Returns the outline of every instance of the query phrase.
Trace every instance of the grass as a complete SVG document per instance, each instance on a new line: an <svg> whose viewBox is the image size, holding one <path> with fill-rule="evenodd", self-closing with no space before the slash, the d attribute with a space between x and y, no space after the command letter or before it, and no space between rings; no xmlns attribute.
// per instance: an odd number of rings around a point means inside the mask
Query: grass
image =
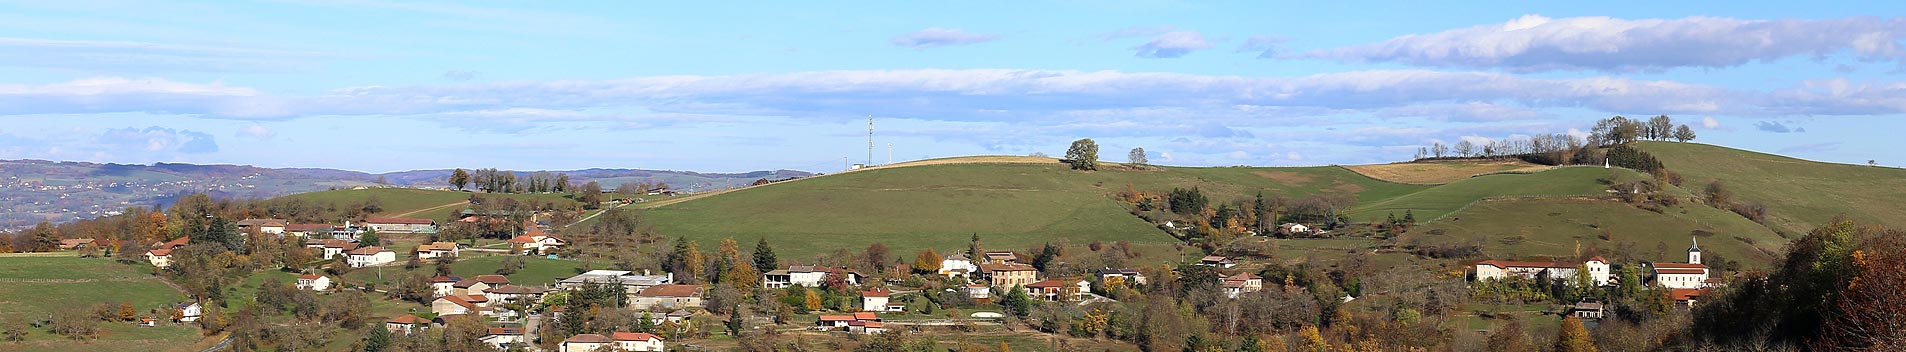
<svg viewBox="0 0 1906 352"><path fill-rule="evenodd" d="M331 190L290 195L284 198L301 199L321 204L333 204L342 206L361 203L375 198L383 209L377 216L399 216L432 219L442 221L454 218L465 207L451 205L466 202L472 193L456 191L397 188L369 188L355 189ZM576 202L560 194L515 194L481 193L480 196L488 198L496 197L566 204Z"/></svg>
<svg viewBox="0 0 1906 352"><path fill-rule="evenodd" d="M1021 249L1060 238L1078 244L1096 241L1162 245L1177 241L1129 213L1109 196L1130 186L1143 192L1164 193L1175 187L1203 189L1216 203L1243 199L1260 191L1270 195L1300 197L1321 193L1335 193L1373 199L1392 197L1428 187L1381 182L1335 167L1289 168L1190 168L1162 167L1134 170L1117 167L1094 172L1077 172L1055 163L1010 163L1006 164L946 162L924 166L878 168L749 188L649 209L643 214L662 234L700 241L707 248L729 236L744 244L767 237L783 258L801 260L842 248L859 250L879 241L904 256L929 247L944 252L963 248L974 233L990 248Z"/></svg>
<svg viewBox="0 0 1906 352"><path fill-rule="evenodd" d="M1610 259L1626 256L1638 261L1682 262L1691 238L1699 237L1702 248L1710 253L1754 267L1767 265L1787 242L1769 229L1731 213L1696 204L1685 204L1657 213L1614 201L1571 199L1524 199L1481 202L1440 221L1421 226L1406 235L1406 240L1446 242L1482 237L1486 253L1493 258L1516 258L1535 255L1570 255L1580 248L1599 247ZM1631 252L1623 252L1617 249L1622 242L1633 243ZM1603 228L1611 234L1609 241L1598 238ZM1694 235L1699 229L1704 235Z"/></svg>
<svg viewBox="0 0 1906 352"><path fill-rule="evenodd" d="M1686 189L1701 191L1712 181L1721 180L1735 195L1734 200L1764 204L1769 208L1768 225L1781 231L1796 234L1807 232L1842 214L1864 222L1883 224L1893 228L1906 227L1906 208L1899 205L1906 196L1906 169L1815 162L1782 156L1702 144L1659 142L1640 142L1638 147L1657 157L1671 170L1684 176Z"/></svg>
<svg viewBox="0 0 1906 352"><path fill-rule="evenodd" d="M1347 166L1345 168L1366 176L1386 181L1410 184L1444 184L1463 180L1479 175L1504 172L1531 172L1543 170L1551 167L1517 160L1478 161L1474 160L1455 160L1453 161L1433 161Z"/></svg>
<svg viewBox="0 0 1906 352"><path fill-rule="evenodd" d="M165 319L165 313L150 313L155 309L166 313L172 304L185 300L185 296L156 277L149 275L148 267L124 264L102 258L56 257L0 257L0 302L0 321L20 322L49 316L62 309L88 307L102 303L129 303L144 316ZM199 340L197 327L165 323L153 328L139 328L130 323L101 322L102 331L96 340L73 342L39 329L29 328L28 341L0 343L0 350L77 351L141 351L188 345Z"/></svg>
<svg viewBox="0 0 1906 352"><path fill-rule="evenodd" d="M1636 177L1634 172L1626 169L1605 169L1597 167L1569 167L1529 174L1497 174L1476 177L1377 202L1363 204L1352 208L1350 212L1353 219L1360 221L1381 221L1392 213L1400 217L1411 211L1419 222L1429 222L1483 199L1502 197L1557 197L1602 195L1608 187L1597 180L1609 177L1611 173L1627 177Z"/></svg>

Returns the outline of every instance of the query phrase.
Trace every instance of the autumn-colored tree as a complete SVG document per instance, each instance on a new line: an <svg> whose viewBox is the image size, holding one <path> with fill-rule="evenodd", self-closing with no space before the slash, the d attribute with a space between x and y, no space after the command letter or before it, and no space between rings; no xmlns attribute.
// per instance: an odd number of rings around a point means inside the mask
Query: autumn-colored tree
<svg viewBox="0 0 1906 352"><path fill-rule="evenodd" d="M1596 352L1597 350L1589 333L1580 320L1572 315L1563 319L1553 350L1560 352Z"/></svg>
<svg viewBox="0 0 1906 352"><path fill-rule="evenodd" d="M937 252L932 249L926 249L919 253L914 260L912 267L917 271L927 274L937 273L940 270L943 258Z"/></svg>
<svg viewBox="0 0 1906 352"><path fill-rule="evenodd" d="M687 277L697 280L705 280L705 276L707 267L707 261L700 249L698 243L694 241L688 241L687 249L683 256L683 270Z"/></svg>
<svg viewBox="0 0 1906 352"><path fill-rule="evenodd" d="M121 302L118 313L119 318L123 321L131 321L137 319L137 312L130 303Z"/></svg>
<svg viewBox="0 0 1906 352"><path fill-rule="evenodd" d="M1306 325L1300 332L1300 337L1303 343L1302 351L1319 352L1327 352L1331 351L1331 346L1324 338L1316 326L1312 326Z"/></svg>
<svg viewBox="0 0 1906 352"><path fill-rule="evenodd" d="M1878 236L1866 247L1853 252L1851 261L1857 273L1836 303L1839 312L1826 327L1826 338L1819 343L1816 350L1869 350L1873 351L1906 350L1906 307L1897 303L1906 296L1906 233L1893 232Z"/></svg>
<svg viewBox="0 0 1906 352"><path fill-rule="evenodd" d="M816 290L810 288L805 290L804 301L804 307L809 311L816 311L821 310L823 301L821 297Z"/></svg>

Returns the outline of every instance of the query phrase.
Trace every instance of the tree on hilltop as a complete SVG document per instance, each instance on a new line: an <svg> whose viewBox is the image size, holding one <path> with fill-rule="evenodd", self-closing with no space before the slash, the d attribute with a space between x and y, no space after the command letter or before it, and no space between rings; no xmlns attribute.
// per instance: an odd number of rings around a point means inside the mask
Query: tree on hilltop
<svg viewBox="0 0 1906 352"><path fill-rule="evenodd" d="M1065 155L1066 160L1074 170L1096 170L1098 155L1098 146L1095 141L1089 138L1084 138L1073 142Z"/></svg>

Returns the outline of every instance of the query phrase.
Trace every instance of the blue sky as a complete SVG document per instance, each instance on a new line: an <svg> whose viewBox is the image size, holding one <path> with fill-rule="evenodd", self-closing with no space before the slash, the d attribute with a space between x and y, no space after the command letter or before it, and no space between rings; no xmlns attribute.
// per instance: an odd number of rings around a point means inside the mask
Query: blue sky
<svg viewBox="0 0 1906 352"><path fill-rule="evenodd" d="M1906 164L1906 150L1891 138L1906 128L1906 4L1862 2L1742 2L1721 6L1648 2L1561 4L1518 2L1222 2L1104 1L908 3L812 2L732 5L664 2L409 2L292 0L264 2L0 2L0 157L134 163L173 162L249 164L272 167L327 167L376 172L447 167L493 167L528 170L600 167L732 171L786 168L826 172L866 159L866 117L877 118L876 163L912 159L979 154L1060 154L1073 138L1095 137L1106 160L1122 161L1128 148L1145 147L1154 163L1178 165L1310 165L1373 163L1406 160L1422 145L1586 130L1599 117L1669 115L1695 128L1705 142L1832 162Z"/></svg>

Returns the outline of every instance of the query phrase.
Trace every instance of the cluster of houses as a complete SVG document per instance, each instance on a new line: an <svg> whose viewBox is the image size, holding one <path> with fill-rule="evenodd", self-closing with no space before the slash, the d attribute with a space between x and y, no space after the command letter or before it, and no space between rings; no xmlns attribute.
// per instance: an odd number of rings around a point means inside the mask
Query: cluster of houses
<svg viewBox="0 0 1906 352"><path fill-rule="evenodd" d="M362 224L347 223L341 226L326 224L299 224L280 219L247 219L237 222L238 229L246 233L299 236L306 239L306 247L316 249L322 259L336 259L342 256L344 261L352 267L364 267L388 264L398 260L395 251L377 246L360 246L357 240L365 231L384 233L436 233L435 221L427 219L392 218L371 218ZM174 240L152 244L145 254L149 263L157 267L164 268L171 265L173 251L188 244L189 238L182 237ZM458 249L454 243L440 242L418 247L417 256L425 259L456 255ZM88 238L83 241L72 241L75 248L96 244Z"/></svg>
<svg viewBox="0 0 1906 352"><path fill-rule="evenodd" d="M1618 285L1620 280L1612 276L1610 263L1602 257L1596 255L1581 262L1542 262L1487 260L1474 263L1474 276L1477 281L1499 280L1514 277L1541 280L1556 280L1569 285L1575 285L1579 275L1587 275L1587 281L1597 286ZM1687 251L1687 263L1649 263L1654 285L1668 289L1670 297L1679 305L1692 307L1711 288L1722 284L1721 278L1711 277L1711 269L1702 262L1702 252L1696 240ZM1602 304L1593 302L1583 302L1573 306L1570 314L1585 318L1599 318L1603 315Z"/></svg>
<svg viewBox="0 0 1906 352"><path fill-rule="evenodd" d="M869 334L879 334L887 331L884 321L875 312L859 312L846 315L822 315L817 318L815 329L821 331L845 331L850 333Z"/></svg>

